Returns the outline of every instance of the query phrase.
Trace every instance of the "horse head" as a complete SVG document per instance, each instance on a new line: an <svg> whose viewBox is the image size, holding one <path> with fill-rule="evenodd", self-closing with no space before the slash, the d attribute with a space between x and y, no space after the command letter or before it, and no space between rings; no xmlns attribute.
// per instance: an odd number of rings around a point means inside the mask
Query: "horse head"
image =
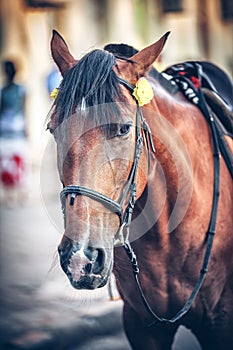
<svg viewBox="0 0 233 350"><path fill-rule="evenodd" d="M112 270L113 262L113 250L120 233L126 223L126 209L129 209L130 201L136 201L141 195L145 188L147 182L148 162L148 153L146 148L145 133L140 132L144 126L140 118L138 105L132 95L133 87L141 77L145 75L162 50L166 40L167 34L154 44L137 53L129 59L118 59L112 54L103 50L95 50L87 54L79 61L73 58L64 40L55 30L51 42L52 56L63 77L54 105L48 127L54 135L57 145L57 159L60 178L63 185L61 196L65 221L65 231L58 249L62 268L67 275L73 287L80 289L95 289L105 285Z"/></svg>

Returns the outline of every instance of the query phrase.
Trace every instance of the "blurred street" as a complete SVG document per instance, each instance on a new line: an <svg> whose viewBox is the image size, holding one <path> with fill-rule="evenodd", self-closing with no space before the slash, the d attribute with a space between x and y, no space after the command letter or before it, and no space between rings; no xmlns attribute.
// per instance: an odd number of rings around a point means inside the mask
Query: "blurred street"
<svg viewBox="0 0 233 350"><path fill-rule="evenodd" d="M51 349L84 350L88 349L95 350L126 350L130 349L123 331L121 319L122 300L110 301L107 287L97 291L76 291L70 286L66 277L60 268L55 251L60 238L60 234L52 223L45 210L40 199L32 199L23 205L17 205L13 208L1 206L1 286L0 349ZM199 349L189 331L182 329L178 334L173 350L195 350ZM57 210L57 204L54 200L48 204L51 210ZM117 297L117 291L113 292Z"/></svg>

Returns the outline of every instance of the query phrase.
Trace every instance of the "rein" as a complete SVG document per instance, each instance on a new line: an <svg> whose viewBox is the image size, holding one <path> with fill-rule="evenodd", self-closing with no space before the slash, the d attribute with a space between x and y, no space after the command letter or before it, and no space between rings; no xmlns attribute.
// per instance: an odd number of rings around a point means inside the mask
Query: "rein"
<svg viewBox="0 0 233 350"><path fill-rule="evenodd" d="M219 196L220 174L220 153L215 121L211 113L208 109L203 95L201 89L197 90L191 82L186 82L184 77L179 76L178 78L174 79L184 93L191 102L197 104L200 108L203 114L210 126L212 134L214 165L214 180L213 199L211 215L208 229L206 235L206 249L200 274L197 282L190 296L182 308L170 319L162 318L155 313L150 306L144 294L138 278L139 273L139 269L136 256L130 244L128 237L129 233L129 229L136 200L136 178L139 159L142 151L143 143L143 138L140 130L143 129L148 149L148 167L149 165L149 144L154 153L155 150L150 129L142 114L141 107L137 104L136 121L136 138L134 158L133 164L130 173L127 186L119 202L115 201L108 197L94 190L81 186L67 186L62 189L60 196L65 225L66 223L65 211L66 205L66 197L70 194L70 205L74 204L75 197L78 195L84 195L101 203L108 209L119 216L120 224L114 242L114 246L123 246L130 260L136 284L143 303L148 312L153 319L147 326L150 327L157 324L173 324L182 318L190 309L204 281L208 268L214 237L216 230L216 224ZM132 93L135 87L122 78L118 78L120 83L122 84ZM128 195L129 197L125 211L123 211L123 205ZM187 86L193 90L191 94L186 94ZM125 227L127 231L126 238L123 234Z"/></svg>

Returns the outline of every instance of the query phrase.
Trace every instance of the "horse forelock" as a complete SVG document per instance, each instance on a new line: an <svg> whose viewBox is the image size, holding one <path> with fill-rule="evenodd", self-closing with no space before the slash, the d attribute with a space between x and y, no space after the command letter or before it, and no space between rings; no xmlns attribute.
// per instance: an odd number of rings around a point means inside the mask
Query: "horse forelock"
<svg viewBox="0 0 233 350"><path fill-rule="evenodd" d="M90 111L87 114L88 118L91 118L93 125L109 125L113 122L117 122L122 109L119 105L120 102L125 102L125 98L117 76L113 69L116 64L116 59L112 53L102 50L96 49L84 56L78 63L68 70L59 87L59 92L54 104L54 107L51 114L51 118L56 118L57 126L74 114L81 115L85 109Z"/></svg>

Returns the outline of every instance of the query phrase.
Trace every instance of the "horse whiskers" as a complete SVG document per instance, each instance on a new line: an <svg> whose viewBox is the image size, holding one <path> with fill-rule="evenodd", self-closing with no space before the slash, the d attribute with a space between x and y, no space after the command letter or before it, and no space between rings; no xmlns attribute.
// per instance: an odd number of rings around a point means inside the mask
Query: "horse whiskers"
<svg viewBox="0 0 233 350"><path fill-rule="evenodd" d="M72 287L72 290L68 280L65 283L65 288L68 292L65 298L67 302L76 303L75 307L84 307L84 308L93 306L93 303L97 301L95 300L106 299L106 290L102 289L96 289L95 291L91 290L74 290Z"/></svg>
<svg viewBox="0 0 233 350"><path fill-rule="evenodd" d="M53 257L51 265L48 271L48 275L49 274L54 271L58 268L60 267L59 264L59 256L57 251L55 251L53 255Z"/></svg>

